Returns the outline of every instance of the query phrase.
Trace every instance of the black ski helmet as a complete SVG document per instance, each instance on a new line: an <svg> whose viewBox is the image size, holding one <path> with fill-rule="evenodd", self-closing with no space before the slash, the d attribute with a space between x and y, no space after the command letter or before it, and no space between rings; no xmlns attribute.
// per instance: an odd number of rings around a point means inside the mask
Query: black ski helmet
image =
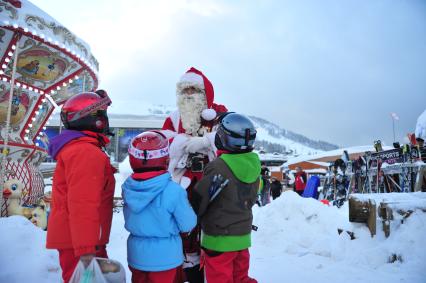
<svg viewBox="0 0 426 283"><path fill-rule="evenodd" d="M253 149L257 131L256 130L251 120L245 116L237 113L230 112L224 115L220 118L219 126L215 138L215 143L216 147L220 150L225 150L229 151L233 153L240 153L251 152Z"/></svg>

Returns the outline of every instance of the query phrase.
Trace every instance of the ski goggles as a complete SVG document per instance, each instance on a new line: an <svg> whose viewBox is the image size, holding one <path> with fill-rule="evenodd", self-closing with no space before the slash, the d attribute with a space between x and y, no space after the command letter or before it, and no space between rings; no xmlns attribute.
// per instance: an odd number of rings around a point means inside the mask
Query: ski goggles
<svg viewBox="0 0 426 283"><path fill-rule="evenodd" d="M95 92L97 95L101 97L102 98L98 101L82 109L82 110L70 113L70 112L66 115L68 115L68 121L71 122L77 120L81 118L89 115L93 113L97 113L99 111L106 111L108 107L109 106L110 106L112 102L106 92L102 90L99 90Z"/></svg>

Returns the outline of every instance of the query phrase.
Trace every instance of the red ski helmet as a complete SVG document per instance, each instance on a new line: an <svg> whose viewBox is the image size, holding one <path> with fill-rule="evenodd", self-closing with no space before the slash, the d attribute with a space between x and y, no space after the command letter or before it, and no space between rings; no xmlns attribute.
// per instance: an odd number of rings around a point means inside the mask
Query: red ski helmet
<svg viewBox="0 0 426 283"><path fill-rule="evenodd" d="M107 134L109 133L109 123L107 113L107 109L111 102L111 101L107 94L104 90L98 90L95 92L84 92L76 95L65 102L61 111L61 119L66 129L77 130L81 131L86 130Z"/></svg>
<svg viewBox="0 0 426 283"><path fill-rule="evenodd" d="M131 167L134 172L139 172L159 170L163 170L167 169L169 160L169 144L168 140L166 136L160 132L156 131L147 131L140 134L135 137L130 141L128 151L129 155L129 159Z"/></svg>

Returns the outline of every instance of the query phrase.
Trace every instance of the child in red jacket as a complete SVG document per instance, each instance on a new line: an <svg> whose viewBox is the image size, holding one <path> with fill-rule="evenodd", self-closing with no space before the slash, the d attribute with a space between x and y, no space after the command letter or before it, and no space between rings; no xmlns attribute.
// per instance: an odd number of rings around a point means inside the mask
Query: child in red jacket
<svg viewBox="0 0 426 283"><path fill-rule="evenodd" d="M65 283L69 281L79 260L87 265L95 257L107 257L106 246L109 240L112 218L113 198L115 185L114 170L110 163L108 156L104 153L103 148L109 141L105 134L109 133L108 119L106 111L111 101L104 91L99 90L95 93L91 92L78 94L67 101L62 108L61 119L67 129L50 141L49 153L57 162L53 178L52 199L51 212L49 218L47 237L47 248L58 250L63 279Z"/></svg>

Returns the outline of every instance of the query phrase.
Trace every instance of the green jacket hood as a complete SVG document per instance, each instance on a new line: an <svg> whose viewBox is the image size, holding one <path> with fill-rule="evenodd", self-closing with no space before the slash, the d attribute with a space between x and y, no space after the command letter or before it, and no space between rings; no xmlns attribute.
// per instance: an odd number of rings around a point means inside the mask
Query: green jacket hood
<svg viewBox="0 0 426 283"><path fill-rule="evenodd" d="M236 177L239 180L244 183L253 183L259 178L261 171L261 167L260 160L257 154L252 152L247 153L237 154L222 154L220 157L228 166Z"/></svg>

